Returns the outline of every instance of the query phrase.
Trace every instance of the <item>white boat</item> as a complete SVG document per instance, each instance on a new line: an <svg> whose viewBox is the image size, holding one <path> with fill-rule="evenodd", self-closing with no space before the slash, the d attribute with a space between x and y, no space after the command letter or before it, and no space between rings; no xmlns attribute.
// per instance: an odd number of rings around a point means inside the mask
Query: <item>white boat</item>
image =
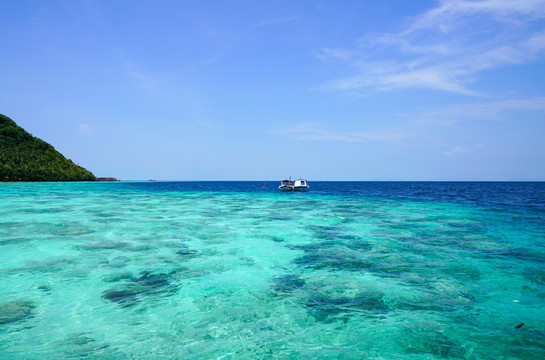
<svg viewBox="0 0 545 360"><path fill-rule="evenodd" d="M279 188L282 191L292 191L293 189L293 183L291 180L291 178L287 180L282 180L280 185Z"/></svg>
<svg viewBox="0 0 545 360"><path fill-rule="evenodd" d="M298 179L293 182L293 186L292 186L294 191L305 192L309 190L309 186L306 179Z"/></svg>
<svg viewBox="0 0 545 360"><path fill-rule="evenodd" d="M293 180L293 182L290 178L286 180L282 180L280 185L279 188L281 191L287 191L285 192L292 191L305 192L309 190L309 186L307 180L305 179L301 179Z"/></svg>

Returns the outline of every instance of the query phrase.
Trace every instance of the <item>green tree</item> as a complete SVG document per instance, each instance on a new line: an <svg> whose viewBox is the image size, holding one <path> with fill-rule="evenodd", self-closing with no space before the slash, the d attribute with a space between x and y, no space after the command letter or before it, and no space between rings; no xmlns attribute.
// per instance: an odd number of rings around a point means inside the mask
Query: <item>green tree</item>
<svg viewBox="0 0 545 360"><path fill-rule="evenodd" d="M89 171L75 164L69 159L67 159L46 142L33 136L20 127L12 120L6 116L0 114L0 181L92 181L96 180L95 176Z"/></svg>

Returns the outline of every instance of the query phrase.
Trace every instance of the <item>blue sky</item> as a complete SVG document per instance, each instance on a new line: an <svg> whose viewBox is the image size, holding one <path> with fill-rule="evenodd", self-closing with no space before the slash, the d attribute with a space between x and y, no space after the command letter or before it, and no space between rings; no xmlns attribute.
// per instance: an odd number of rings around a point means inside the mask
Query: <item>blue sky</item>
<svg viewBox="0 0 545 360"><path fill-rule="evenodd" d="M289 176L320 180L545 180L545 0L413 1L256 1L21 0L0 2L0 41L3 50L0 59L0 110L28 131L55 146L61 153L100 176L114 176L121 179L199 180L278 180Z"/></svg>

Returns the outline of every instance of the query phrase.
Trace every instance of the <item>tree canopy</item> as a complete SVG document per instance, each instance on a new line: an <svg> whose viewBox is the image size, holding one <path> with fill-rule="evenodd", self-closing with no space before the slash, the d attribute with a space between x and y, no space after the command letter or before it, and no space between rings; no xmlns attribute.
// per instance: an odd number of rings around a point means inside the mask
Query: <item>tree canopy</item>
<svg viewBox="0 0 545 360"><path fill-rule="evenodd" d="M33 136L20 127L12 120L6 116L0 114L0 181L92 181L96 180L95 176L89 171L75 164L69 159L67 159L46 142L38 138Z"/></svg>

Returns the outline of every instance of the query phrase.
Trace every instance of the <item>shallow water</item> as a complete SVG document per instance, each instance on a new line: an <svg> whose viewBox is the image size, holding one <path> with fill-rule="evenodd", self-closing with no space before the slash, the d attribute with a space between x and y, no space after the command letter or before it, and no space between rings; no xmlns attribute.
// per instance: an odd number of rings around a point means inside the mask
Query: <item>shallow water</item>
<svg viewBox="0 0 545 360"><path fill-rule="evenodd" d="M545 183L355 183L311 182L310 193L280 193L275 182L119 182L115 183L0 183L0 359L170 359L429 359L450 358L473 359L545 359Z"/></svg>

